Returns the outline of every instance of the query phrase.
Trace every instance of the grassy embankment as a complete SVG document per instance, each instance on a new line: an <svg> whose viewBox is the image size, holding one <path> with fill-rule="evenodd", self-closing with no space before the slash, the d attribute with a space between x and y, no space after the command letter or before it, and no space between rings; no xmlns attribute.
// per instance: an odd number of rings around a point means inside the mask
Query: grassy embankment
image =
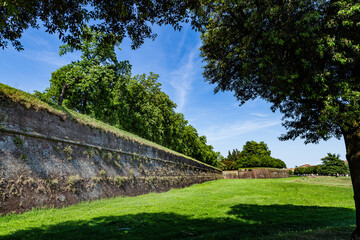
<svg viewBox="0 0 360 240"><path fill-rule="evenodd" d="M56 105L51 105L47 103L42 101L30 94L17 89L11 87L4 84L0 83L0 101L5 101L8 99L13 102L18 103L28 108L32 108L36 110L44 110L50 113L58 115L66 119L70 119L81 124L89 126L100 130L105 132L109 132L114 134L119 137L135 142L146 145L180 156L190 159L194 161L201 162L195 159L194 159L155 143L128 132L115 127L82 114L70 109ZM4 121L6 121L0 117L0 124ZM205 165L210 165L200 162Z"/></svg>
<svg viewBox="0 0 360 240"><path fill-rule="evenodd" d="M348 239L355 223L355 215L350 178L335 178L325 177L314 179L310 178L266 179L234 180L220 180L192 186L184 189L177 189L164 193L157 194L153 193L136 197L124 197L88 202L62 209L41 209L18 215L11 215L0 217L0 239L155 239L330 239Z"/></svg>

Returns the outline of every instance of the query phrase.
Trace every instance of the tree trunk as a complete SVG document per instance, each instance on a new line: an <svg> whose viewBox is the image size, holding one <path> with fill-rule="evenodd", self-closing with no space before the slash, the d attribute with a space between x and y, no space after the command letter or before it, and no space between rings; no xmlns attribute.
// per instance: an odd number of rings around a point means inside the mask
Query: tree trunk
<svg viewBox="0 0 360 240"><path fill-rule="evenodd" d="M356 210L356 228L351 237L356 240L360 240L360 128L351 129L343 133L346 147L346 157L348 161L351 177L353 188L354 194L354 198Z"/></svg>
<svg viewBox="0 0 360 240"><path fill-rule="evenodd" d="M59 97L58 101L58 105L61 106L62 106L62 104L66 90L66 89L69 84L64 84L64 87L63 85L62 91Z"/></svg>

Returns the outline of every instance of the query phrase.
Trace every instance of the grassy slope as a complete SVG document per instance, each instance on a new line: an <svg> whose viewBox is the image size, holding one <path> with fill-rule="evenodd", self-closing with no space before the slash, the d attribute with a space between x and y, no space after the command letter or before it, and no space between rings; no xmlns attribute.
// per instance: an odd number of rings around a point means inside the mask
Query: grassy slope
<svg viewBox="0 0 360 240"><path fill-rule="evenodd" d="M136 197L119 197L111 199L88 202L62 209L35 210L21 215L12 215L0 217L0 238L7 239L186 239L348 239L355 222L355 214L352 197L352 189L337 183L351 180L339 178L323 178L321 183L313 184L308 179L293 178L285 179L218 180L158 194L153 193Z"/></svg>
<svg viewBox="0 0 360 240"><path fill-rule="evenodd" d="M119 129L87 116L66 108L60 107L56 105L50 105L38 99L30 94L14 88L8 86L4 84L0 83L0 102L3 95L10 99L14 102L19 103L23 105L28 108L33 108L37 110L45 110L51 113L71 119L81 124L87 125L101 130L106 132L110 132L122 138L123 138L146 145L177 155L191 159L191 160L199 162L199 161L172 150L150 141L142 138L134 134ZM200 162L203 164L208 165L202 162Z"/></svg>

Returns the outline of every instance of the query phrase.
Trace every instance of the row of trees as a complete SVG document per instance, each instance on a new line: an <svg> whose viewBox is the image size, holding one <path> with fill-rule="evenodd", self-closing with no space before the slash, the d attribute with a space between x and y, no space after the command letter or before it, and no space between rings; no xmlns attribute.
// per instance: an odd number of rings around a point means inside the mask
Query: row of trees
<svg viewBox="0 0 360 240"><path fill-rule="evenodd" d="M104 34L95 32L86 27L85 32L87 37L81 39L81 48L82 55L80 60L64 66L51 74L50 87L43 92L35 92L36 96L47 102L61 105L107 123L184 154L214 166L218 163L217 159L220 154L214 151L212 145L207 145L206 136L199 136L196 129L185 120L184 115L175 111L177 105L161 89L161 85L158 81L159 75L153 73L131 76L131 65L126 61L118 61L115 54L116 40L110 43L103 44ZM63 45L60 49L61 55L75 50L71 45Z"/></svg>
<svg viewBox="0 0 360 240"><path fill-rule="evenodd" d="M229 150L227 158L221 159L221 168L224 170L236 170L240 168L255 167L261 167L282 168L286 168L285 164L282 160L271 157L271 152L268 148L267 144L262 141L259 144L255 141L247 141L243 148L242 152L237 149L234 149L230 152Z"/></svg>
<svg viewBox="0 0 360 240"><path fill-rule="evenodd" d="M312 174L327 175L331 176L344 175L350 174L349 170L349 166L344 161L340 159L340 155L338 154L334 154L328 153L328 156L325 157L321 159L323 163L321 165L305 167L299 167L295 168L294 173L296 175L301 174Z"/></svg>

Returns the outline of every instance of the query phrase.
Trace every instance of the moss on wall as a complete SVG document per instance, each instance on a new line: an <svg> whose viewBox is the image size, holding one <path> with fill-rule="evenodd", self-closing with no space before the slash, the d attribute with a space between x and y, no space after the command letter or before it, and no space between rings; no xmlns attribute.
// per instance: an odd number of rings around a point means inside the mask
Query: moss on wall
<svg viewBox="0 0 360 240"><path fill-rule="evenodd" d="M111 132L106 132L77 122L70 119L64 119L53 113L42 109L36 109L14 102L8 102L0 105L0 116L4 116L1 121L0 136L0 214L25 211L35 207L51 206L58 207L65 206L83 201L122 195L130 196L152 192L166 191L174 187L178 188L188 186L192 184L222 178L221 171L215 168L181 155L126 138L122 138Z"/></svg>

